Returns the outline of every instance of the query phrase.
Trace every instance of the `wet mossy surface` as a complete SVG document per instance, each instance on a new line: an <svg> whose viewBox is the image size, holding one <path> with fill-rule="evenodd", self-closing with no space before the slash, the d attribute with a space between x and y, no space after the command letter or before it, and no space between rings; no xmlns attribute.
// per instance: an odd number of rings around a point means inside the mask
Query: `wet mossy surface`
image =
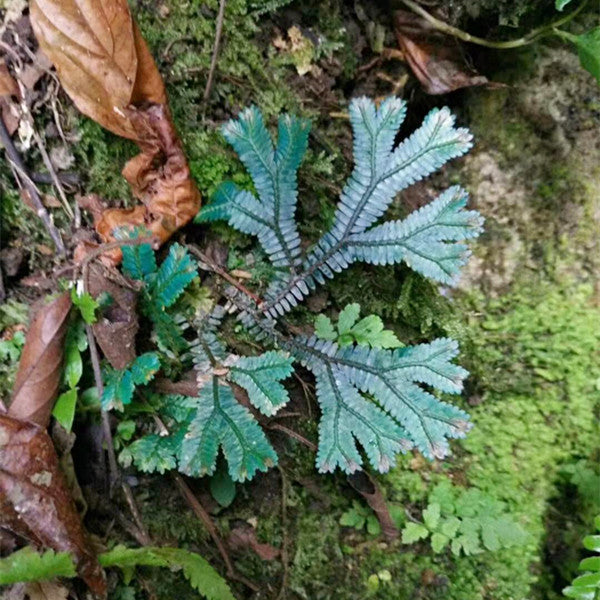
<svg viewBox="0 0 600 600"><path fill-rule="evenodd" d="M474 427L465 439L453 444L453 455L443 463L430 463L415 455L404 456L392 473L376 476L390 504L418 518L435 483L448 479L458 486L473 486L504 502L529 535L527 543L519 547L457 558L449 552L433 553L428 543L404 544L340 526L339 519L358 497L342 474L318 475L311 451L282 434L272 435L282 466L239 488L232 506L220 510L211 500L204 480L192 485L209 504L225 537L239 523L251 524L259 542L287 548L286 568L280 558L265 562L249 549L231 551L237 570L261 588L256 594L238 582L231 583L240 598L273 599L279 596L285 572L285 589L279 598L310 600L348 599L555 600L573 572L579 553L573 546L589 527L586 519L596 510L563 473L581 460L592 473L598 464L598 429L600 382L600 302L597 288L598 148L598 90L578 68L577 59L562 48L547 47L519 54L513 68L500 73L514 88L463 92L451 100L478 140L471 156L444 173L441 179L464 182L488 222L459 291L443 290L403 267L378 269L355 265L312 298L295 316L299 325L311 324L317 312L334 313L359 298L363 314L380 314L404 343L417 343L448 334L461 342L461 362L471 373L461 404L471 415ZM244 0L228 0L216 84L208 102L202 100L213 44L217 0L136 1L131 5L166 81L174 118L183 140L192 172L206 201L222 179L232 178L242 185L251 185L240 164L219 133L219 125L251 102L261 107L271 127L280 111L291 111L313 119L309 156L301 168L299 217L303 236L314 241L332 218L337 194L351 168L351 141L348 121L328 114L346 106L359 63L354 50L362 23L348 21L353 9L345 3L293 3L274 14L255 15ZM143 476L134 488L145 521L156 542L197 549L224 572L207 532L182 503L168 478ZM98 193L118 205L132 202L119 170L136 149L82 117L72 117L82 138L73 148L88 191ZM307 34L327 42L318 64L332 80L317 102L323 79L298 75L294 65L273 48L273 36L297 22ZM213 229L191 225L181 234L196 243L218 238L229 247L229 267L249 270L260 287L265 262L249 239L220 225ZM160 598L196 598L180 576L143 570L144 581L116 585L115 598L142 597L146 586ZM308 439L316 441L315 400L305 398L297 384L290 409L302 414L288 423ZM493 18L504 19L510 6L482 1L469 3L469 20L496 8ZM10 207L2 226L27 230L29 219ZM392 210L401 216L412 203L398 199ZM527 19L538 9L528 4L518 19ZM570 88L573 77L584 92L574 97ZM16 207L17 198L11 191L2 201ZM282 508L282 472L287 490ZM10 175L0 166L3 183ZM37 228L31 235L45 239Z"/></svg>

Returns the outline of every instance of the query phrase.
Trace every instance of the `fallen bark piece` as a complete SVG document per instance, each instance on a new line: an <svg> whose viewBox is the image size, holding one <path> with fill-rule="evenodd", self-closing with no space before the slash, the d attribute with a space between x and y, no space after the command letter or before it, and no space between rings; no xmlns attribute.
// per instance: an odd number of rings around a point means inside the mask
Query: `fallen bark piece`
<svg viewBox="0 0 600 600"><path fill-rule="evenodd" d="M0 525L38 546L72 553L75 558L79 574L98 597L106 597L106 584L104 574L90 546L64 477L59 467L58 460L53 444L45 429L34 423L22 421L7 414L0 414Z"/></svg>
<svg viewBox="0 0 600 600"><path fill-rule="evenodd" d="M487 77L478 74L475 70L468 66L460 43L454 38L441 33L435 29L426 21L420 17L409 12L399 10L394 13L394 24L397 40L406 61L426 92L433 95L444 94L462 88L489 84Z"/></svg>
<svg viewBox="0 0 600 600"><path fill-rule="evenodd" d="M48 303L41 305L35 311L28 330L16 377L8 413L18 419L31 421L43 427L47 426L56 399L61 378L61 370L64 353L64 343L71 304L70 294L65 292Z"/></svg>

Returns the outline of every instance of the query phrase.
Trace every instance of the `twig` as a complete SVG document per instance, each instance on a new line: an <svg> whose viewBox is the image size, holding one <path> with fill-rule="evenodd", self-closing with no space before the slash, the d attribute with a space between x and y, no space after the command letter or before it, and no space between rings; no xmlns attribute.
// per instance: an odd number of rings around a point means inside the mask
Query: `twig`
<svg viewBox="0 0 600 600"><path fill-rule="evenodd" d="M118 470L108 414L105 410L101 410L104 441L107 447L109 467L109 492L111 496L113 489L118 477ZM87 324L85 326L94 377L99 397L102 398L104 390L98 351L92 329L91 325Z"/></svg>
<svg viewBox="0 0 600 600"><path fill-rule="evenodd" d="M312 442L303 436L299 433L279 423L270 423L266 426L270 429L274 430L278 430L282 432L295 439L307 447L312 451L316 453L318 449L316 445Z"/></svg>
<svg viewBox="0 0 600 600"><path fill-rule="evenodd" d="M45 147L44 143L36 129L33 119L29 113L27 113L28 120L43 161L50 175L52 182L58 193L66 213L71 219L75 219L75 214L66 197L66 195ZM75 226L78 227L79 225L76 220Z"/></svg>
<svg viewBox="0 0 600 600"><path fill-rule="evenodd" d="M154 248L157 243L157 239L153 236L147 236L104 243L89 251L81 261L81 267L84 268L93 260L105 253L120 247L123 246L135 246L145 244L149 244Z"/></svg>
<svg viewBox="0 0 600 600"><path fill-rule="evenodd" d="M262 299L248 289L242 284L234 278L226 271L212 260L205 254L196 247L192 245L188 245L189 250L203 262L207 266L209 270L214 272L247 296L254 300L254 301L259 307L262 303Z"/></svg>
<svg viewBox="0 0 600 600"><path fill-rule="evenodd" d="M226 0L220 0L216 26L215 39L208 78L204 92L203 100L206 102L210 95L213 85L214 75L216 68L222 32Z"/></svg>
<svg viewBox="0 0 600 600"><path fill-rule="evenodd" d="M289 544L287 528L287 495L288 487L287 478L281 466L277 465L281 480L281 524L282 536L281 559L283 570L283 576L277 600L284 600L289 578Z"/></svg>
<svg viewBox="0 0 600 600"><path fill-rule="evenodd" d="M37 189L28 174L25 166L13 143L11 138L2 119L0 119L0 139L5 149L8 160L15 168L27 192L32 203L34 204L36 213L41 219L58 251L63 257L66 256L65 247L58 231L54 225L48 212L43 204Z"/></svg>
<svg viewBox="0 0 600 600"><path fill-rule="evenodd" d="M438 30L457 38L463 41L494 49L511 49L521 47L533 43L543 36L555 34L554 29L568 22L581 12L587 4L589 0L583 0L579 7L569 14L549 24L540 27L531 31L523 37L514 40L502 41L492 41L472 35L438 19L423 9L418 3L413 0L399 0L404 4Z"/></svg>
<svg viewBox="0 0 600 600"><path fill-rule="evenodd" d="M105 410L101 410L104 442L107 448L109 467L109 495L112 496L114 486L119 478L119 474L118 469L108 414ZM152 540L143 522L136 503L131 489L126 481L122 480L120 485L140 535L145 541L145 545L151 545ZM104 390L101 372L99 356L92 328L89 324L86 324L86 336L87 336L95 382L100 398Z"/></svg>

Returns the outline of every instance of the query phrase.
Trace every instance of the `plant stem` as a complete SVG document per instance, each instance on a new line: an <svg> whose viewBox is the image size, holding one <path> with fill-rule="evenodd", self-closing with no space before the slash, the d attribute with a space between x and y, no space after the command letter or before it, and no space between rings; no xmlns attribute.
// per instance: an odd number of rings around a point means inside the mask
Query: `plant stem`
<svg viewBox="0 0 600 600"><path fill-rule="evenodd" d="M22 179L22 183L35 207L35 212L42 221L59 253L64 257L66 253L62 239L42 201L35 185L32 181L22 160L14 145L10 136L2 119L0 117L0 141L5 149L9 163L13 165L16 171L16 177Z"/></svg>
<svg viewBox="0 0 600 600"><path fill-rule="evenodd" d="M209 97L212 89L218 57L223 25L226 0L220 0L216 26L215 38L208 78L204 92L203 99L205 102Z"/></svg>
<svg viewBox="0 0 600 600"><path fill-rule="evenodd" d="M426 21L438 30L466 42L494 49L512 49L524 46L533 43L543 36L556 34L556 28L568 22L581 12L587 4L589 0L583 0L579 7L569 14L549 24L542 26L531 31L523 37L514 40L502 41L492 41L472 35L464 31L450 25L443 21L438 19L423 9L418 3L413 0L401 0L401 2Z"/></svg>

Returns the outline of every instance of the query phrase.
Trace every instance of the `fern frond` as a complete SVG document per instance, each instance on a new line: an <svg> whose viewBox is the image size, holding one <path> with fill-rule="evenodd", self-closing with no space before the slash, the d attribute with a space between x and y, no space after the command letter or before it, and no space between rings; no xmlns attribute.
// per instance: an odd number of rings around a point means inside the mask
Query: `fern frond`
<svg viewBox="0 0 600 600"><path fill-rule="evenodd" d="M227 350L225 346L218 336L217 331L225 314L222 306L217 305L209 314L199 318L195 321L197 337L194 343L190 346L190 350L196 371L201 375L211 371L212 367L214 361L224 361L227 356Z"/></svg>
<svg viewBox="0 0 600 600"><path fill-rule="evenodd" d="M168 350L178 355L188 348L188 344L183 335L182 326L176 322L175 317L154 304L150 299L144 303L143 310L146 315L151 320L154 327L154 332L159 344L163 349Z"/></svg>
<svg viewBox="0 0 600 600"><path fill-rule="evenodd" d="M360 98L352 101L349 109L354 133L355 168L342 193L332 227L318 242L303 264L300 274L275 278L268 291L264 311L274 318L287 312L320 283L358 260L382 264L407 260L430 276L437 276L448 283L453 279L446 274L440 276L440 264L454 275L463 260L464 248L451 245L448 249L443 242L473 237L479 233L480 223L472 213L453 218L450 224L441 219L465 205L461 196L455 199L456 190L441 197L433 208L406 219L403 230L398 223L387 224L368 230L385 212L397 193L436 170L449 160L465 153L471 146L471 136L467 130L454 128L454 118L447 108L435 109L428 114L421 127L394 150L393 143L405 113L405 102L395 98L387 99L377 110L371 100ZM433 235L433 250L422 246L422 240L428 235ZM428 233L419 236L420 227L430 224ZM412 247L399 235L412 236ZM438 228L434 230L436 215ZM437 271L430 264L438 265Z"/></svg>
<svg viewBox="0 0 600 600"><path fill-rule="evenodd" d="M171 306L183 292L185 288L197 275L196 268L187 251L183 246L176 243L170 247L168 255L162 263L155 277L152 281L149 292L152 301L158 308L167 308Z"/></svg>
<svg viewBox="0 0 600 600"><path fill-rule="evenodd" d="M352 473L362 465L362 459L356 446L355 439L362 445L371 464L381 472L386 472L395 462L395 457L399 452L406 451L410 446L406 433L376 405L362 396L337 366L326 362L317 365L317 361L311 361L311 367L316 377L317 395L322 414L319 426L319 442L317 458L317 466L320 472L333 472L339 465L344 471Z"/></svg>
<svg viewBox="0 0 600 600"><path fill-rule="evenodd" d="M131 403L136 386L145 385L151 381L156 373L160 368L160 362L157 354L153 352L149 352L139 356L132 363L129 368L118 370L111 367L107 367L104 374L105 385L103 394L101 398L101 403L104 410L108 410L112 408L122 409L123 406Z"/></svg>
<svg viewBox="0 0 600 600"><path fill-rule="evenodd" d="M126 275L133 279L144 281L150 275L157 271L157 266L154 252L150 244L142 244L135 246L121 246L123 256L122 267Z"/></svg>
<svg viewBox="0 0 600 600"><path fill-rule="evenodd" d="M66 552L55 553L52 549L40 554L30 547L26 547L0 559L0 585L7 585L21 582L49 580L58 577L76 577L76 571L75 566L70 554Z"/></svg>
<svg viewBox="0 0 600 600"><path fill-rule="evenodd" d="M252 478L257 471L264 471L277 463L277 456L260 427L246 408L237 403L230 387L220 384L217 377L213 377L211 382L201 388L197 401L196 412L181 447L179 458L180 470L188 475L197 476L214 473L219 449L221 446L228 464L228 471L234 482Z"/></svg>
<svg viewBox="0 0 600 600"><path fill-rule="evenodd" d="M446 456L448 450L448 438L463 437L469 427L467 414L452 405L442 402L417 384L422 383L449 393L458 393L467 374L465 370L451 362L458 352L457 344L453 340L439 339L431 343L392 351L361 346L338 348L337 344L314 337L308 338L298 337L287 343L288 349L316 375L320 387L317 396L322 408L324 421L333 413L348 421L354 435L362 444L375 468L384 471L394 464L394 457L399 449L406 449L408 439L429 458ZM327 470L339 464L343 469L352 471L360 463L348 449L348 441L336 434L331 438L331 431L335 432L345 424L323 426L328 437L320 437L320 446L327 448L326 456L333 456L337 461L330 463L321 455L318 466L322 470ZM362 409L351 415L346 414L346 404L350 397L356 406L367 401L356 390L369 394L381 408L366 424L356 420L367 409ZM374 427L387 427L386 431L395 431L396 446L389 440L386 445L377 436L365 434ZM377 439L381 455L375 454L372 448L366 447L360 435L366 440ZM340 460L342 456L351 457L344 462Z"/></svg>
<svg viewBox="0 0 600 600"><path fill-rule="evenodd" d="M176 571L180 568L192 587L209 600L235 600L226 582L203 557L198 554L180 548L158 547L130 548L120 545L109 551L99 555L98 560L103 568L116 567L130 570L138 566L166 567ZM28 546L0 560L0 584L5 585L29 581L42 581L62 577L74 578L77 574L72 556L66 552L56 553L50 549L41 555Z"/></svg>
<svg viewBox="0 0 600 600"><path fill-rule="evenodd" d="M128 449L134 464L140 471L147 472L158 472L162 474L167 471L175 468L177 464L176 457L176 452L177 448L173 436L160 436L156 434L149 434L137 440L128 446Z"/></svg>
<svg viewBox="0 0 600 600"><path fill-rule="evenodd" d="M259 110L254 105L241 113L237 120L232 120L223 127L224 136L237 152L253 179L258 198L249 192L241 190L230 182L225 182L216 192L211 203L199 213L198 222L228 218L230 225L243 232L256 236L275 267L287 268L293 273L300 263L300 239L294 218L297 200L297 171L306 150L310 125L307 121L285 114L279 118L277 147L273 148L273 142Z"/></svg>
<svg viewBox="0 0 600 600"><path fill-rule="evenodd" d="M229 375L231 380L246 389L251 403L265 415L272 416L284 405L290 400L286 389L278 382L290 376L293 371L292 363L293 359L280 352L270 351L256 357L245 357L240 359L231 367Z"/></svg>
<svg viewBox="0 0 600 600"><path fill-rule="evenodd" d="M100 563L104 567L132 568L138 566L151 566L166 567L172 569L181 569L184 575L192 587L199 592L209 600L234 600L234 597L225 581L201 555L182 549L162 547L128 548L120 545L109 551L99 556Z"/></svg>
<svg viewBox="0 0 600 600"><path fill-rule="evenodd" d="M387 222L362 233L351 236L347 245L349 252L347 256L349 262L356 260L378 265L392 264L403 261L416 271L430 278L446 284L453 284L469 255L468 247L464 244L456 243L457 240L464 240L478 236L482 229L482 218L476 211L464 211L468 196L464 190L456 186L450 188L440 195L436 200L413 213L405 220Z"/></svg>

